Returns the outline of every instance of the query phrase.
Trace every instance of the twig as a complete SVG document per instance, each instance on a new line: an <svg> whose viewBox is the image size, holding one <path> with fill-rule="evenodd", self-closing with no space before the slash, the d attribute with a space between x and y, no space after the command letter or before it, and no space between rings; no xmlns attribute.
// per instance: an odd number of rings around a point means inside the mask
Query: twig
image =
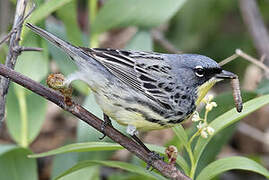
<svg viewBox="0 0 269 180"><path fill-rule="evenodd" d="M267 66L263 63L266 56L264 54L260 59L260 60L257 59L251 56L244 52L240 49L236 49L234 54L231 56L223 60L218 64L221 66L222 66L228 63L229 62L230 62L238 57L241 57L259 67L264 70L266 76L268 76L269 74L269 67Z"/></svg>
<svg viewBox="0 0 269 180"><path fill-rule="evenodd" d="M257 59L245 53L241 50L240 49L236 49L236 54L247 60L256 65L265 71L266 74L269 74L269 68L267 66Z"/></svg>
<svg viewBox="0 0 269 180"><path fill-rule="evenodd" d="M13 70L18 56L20 54L15 52L14 49L15 48L19 46L20 36L22 28L22 25L24 18L25 11L28 0L18 0L17 3L13 26L11 33L10 38L9 50L5 61L5 65ZM10 83L9 79L3 78L1 78L0 81L0 128L1 126L5 116L5 108L6 96L8 92L9 84Z"/></svg>
<svg viewBox="0 0 269 180"><path fill-rule="evenodd" d="M18 23L16 27L12 29L9 33L2 38L2 40L0 40L0 45L5 42L8 41L8 40L12 34L17 32L17 28L22 25L24 21L28 18L35 8L35 4L34 3L32 8L22 20Z"/></svg>
<svg viewBox="0 0 269 180"><path fill-rule="evenodd" d="M24 51L38 51L39 52L43 50L42 48L34 47L26 47L20 46L17 48L13 50L15 50L19 53L23 52Z"/></svg>
<svg viewBox="0 0 269 180"><path fill-rule="evenodd" d="M6 35L4 36L0 42L0 45L5 42L8 41L8 40L12 34L16 32L17 31L13 30L11 31Z"/></svg>
<svg viewBox="0 0 269 180"><path fill-rule="evenodd" d="M0 75L4 76L8 78L26 88L39 95L54 103L65 110L71 113L85 122L96 129L101 132L102 120L101 120L95 116L79 105L74 103L70 107L65 104L63 95L34 81L27 77L1 64L0 65ZM150 162L150 154L147 152L140 146L131 139L121 133L112 127L111 126L107 126L104 131L107 136L117 143L118 143L147 163ZM190 178L181 173L177 168L173 166L168 164L161 160L153 161L152 166L159 171L165 176L172 179L185 180L190 180Z"/></svg>
<svg viewBox="0 0 269 180"><path fill-rule="evenodd" d="M152 30L151 33L153 37L153 39L157 42L164 48L171 53L179 54L183 52L181 51L179 51L176 47L167 40L159 30Z"/></svg>
<svg viewBox="0 0 269 180"><path fill-rule="evenodd" d="M264 63L268 66L269 66L269 35L267 30L260 13L255 0L239 0L239 4L243 18L244 21L247 27L252 36L256 48L261 56L266 54L266 59Z"/></svg>
<svg viewBox="0 0 269 180"><path fill-rule="evenodd" d="M219 63L220 66L222 66L230 62L240 56L236 54L233 54L233 55L225 59L220 62Z"/></svg>

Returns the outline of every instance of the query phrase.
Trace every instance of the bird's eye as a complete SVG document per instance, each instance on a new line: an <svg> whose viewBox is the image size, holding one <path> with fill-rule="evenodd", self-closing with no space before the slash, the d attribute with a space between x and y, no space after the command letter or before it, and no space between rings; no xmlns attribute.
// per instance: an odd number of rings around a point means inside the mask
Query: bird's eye
<svg viewBox="0 0 269 180"><path fill-rule="evenodd" d="M202 66L196 66L195 69L195 74L199 77L203 77L205 73L205 71Z"/></svg>

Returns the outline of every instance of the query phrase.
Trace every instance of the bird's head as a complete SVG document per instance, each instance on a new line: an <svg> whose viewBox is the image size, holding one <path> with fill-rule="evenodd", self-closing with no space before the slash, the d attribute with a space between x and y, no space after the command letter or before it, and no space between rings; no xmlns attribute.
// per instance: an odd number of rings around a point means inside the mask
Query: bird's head
<svg viewBox="0 0 269 180"><path fill-rule="evenodd" d="M197 90L197 97L196 104L197 106L200 102L215 83L224 79L233 79L237 77L235 74L228 71L223 70L218 64L217 62L205 56L193 54L182 54L180 57L179 64L181 71L176 71L181 73L178 75L180 76L182 80L181 82L185 84L184 85Z"/></svg>

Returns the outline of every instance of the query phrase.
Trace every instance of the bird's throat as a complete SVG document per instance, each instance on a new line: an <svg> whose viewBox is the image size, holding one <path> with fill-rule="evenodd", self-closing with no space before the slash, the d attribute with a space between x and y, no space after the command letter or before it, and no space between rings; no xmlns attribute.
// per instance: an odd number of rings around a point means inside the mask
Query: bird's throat
<svg viewBox="0 0 269 180"><path fill-rule="evenodd" d="M196 101L196 105L197 107L208 92L215 84L217 82L221 80L214 78L212 78L199 87L198 88L198 94L197 92L198 97Z"/></svg>

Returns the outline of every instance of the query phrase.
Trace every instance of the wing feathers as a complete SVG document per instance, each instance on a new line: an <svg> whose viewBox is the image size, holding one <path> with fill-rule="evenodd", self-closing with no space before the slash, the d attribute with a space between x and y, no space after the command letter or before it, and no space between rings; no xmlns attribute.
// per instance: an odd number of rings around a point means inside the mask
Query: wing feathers
<svg viewBox="0 0 269 180"><path fill-rule="evenodd" d="M158 84L166 84L175 79L168 80L170 67L166 63L159 54L155 54L143 52L125 51L110 49L102 49L96 48L92 49L86 48L81 48L85 51L95 59L105 66L108 70L120 80L124 83L137 90L141 92L148 97L162 106L167 109L172 109L171 106L173 105L170 100L169 95L166 91L158 86Z"/></svg>

